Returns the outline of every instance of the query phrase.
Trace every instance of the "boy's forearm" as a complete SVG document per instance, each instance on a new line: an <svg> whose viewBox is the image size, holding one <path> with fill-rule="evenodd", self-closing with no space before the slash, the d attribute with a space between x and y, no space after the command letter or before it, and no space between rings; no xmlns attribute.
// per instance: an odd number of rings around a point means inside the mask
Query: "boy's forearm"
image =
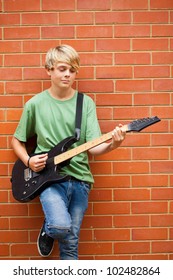
<svg viewBox="0 0 173 280"><path fill-rule="evenodd" d="M103 143L98 146L95 147L89 150L90 153L95 156L104 154L110 152L116 148L118 148L120 144L118 142L116 147L114 146L112 146L112 142L109 143Z"/></svg>
<svg viewBox="0 0 173 280"><path fill-rule="evenodd" d="M119 147L124 140L125 138L126 132L122 130L121 129L122 125L119 125L119 127L116 127L112 133L112 141L108 143L103 143L98 146L95 147L89 150L89 152L93 155L101 155L110 152L115 149Z"/></svg>
<svg viewBox="0 0 173 280"><path fill-rule="evenodd" d="M27 152L26 147L24 143L19 141L17 138L13 137L11 144L13 149L15 153L22 162L27 166L28 164L28 160L29 156Z"/></svg>

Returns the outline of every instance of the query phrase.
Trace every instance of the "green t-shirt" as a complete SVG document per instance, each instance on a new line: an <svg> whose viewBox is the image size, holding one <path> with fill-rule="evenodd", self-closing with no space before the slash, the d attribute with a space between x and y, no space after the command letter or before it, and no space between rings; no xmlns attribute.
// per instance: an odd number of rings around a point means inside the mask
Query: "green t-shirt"
<svg viewBox="0 0 173 280"><path fill-rule="evenodd" d="M32 98L26 103L19 123L14 135L19 141L27 142L27 139L35 135L37 136L37 145L35 151L35 153L47 152L57 145L59 142L68 137L74 135L75 127L76 104L77 96L77 92L75 92L74 96L70 99L63 101L58 100L52 97L46 89ZM97 118L95 104L89 96L84 95L83 104L83 109L80 140L71 146L71 149L98 137L102 134L101 133ZM77 155L70 160L70 165L65 166L62 171L69 175L73 176L77 179L93 183L93 177L90 171L87 152L84 152Z"/></svg>

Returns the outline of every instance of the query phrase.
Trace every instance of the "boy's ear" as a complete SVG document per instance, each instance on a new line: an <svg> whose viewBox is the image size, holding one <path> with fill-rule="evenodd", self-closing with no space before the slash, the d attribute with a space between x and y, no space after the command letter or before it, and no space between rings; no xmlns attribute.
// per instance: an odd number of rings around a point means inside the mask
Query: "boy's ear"
<svg viewBox="0 0 173 280"><path fill-rule="evenodd" d="M50 75L51 77L51 72L50 74L51 70L50 69L46 69L46 71L49 77Z"/></svg>

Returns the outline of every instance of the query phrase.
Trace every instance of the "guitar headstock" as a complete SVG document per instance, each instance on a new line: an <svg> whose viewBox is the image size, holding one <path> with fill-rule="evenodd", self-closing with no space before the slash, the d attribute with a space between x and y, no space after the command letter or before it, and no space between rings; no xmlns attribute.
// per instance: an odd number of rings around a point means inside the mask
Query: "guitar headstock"
<svg viewBox="0 0 173 280"><path fill-rule="evenodd" d="M136 131L138 132L149 126L154 124L160 121L162 121L156 116L152 117L138 119L128 124L128 131Z"/></svg>

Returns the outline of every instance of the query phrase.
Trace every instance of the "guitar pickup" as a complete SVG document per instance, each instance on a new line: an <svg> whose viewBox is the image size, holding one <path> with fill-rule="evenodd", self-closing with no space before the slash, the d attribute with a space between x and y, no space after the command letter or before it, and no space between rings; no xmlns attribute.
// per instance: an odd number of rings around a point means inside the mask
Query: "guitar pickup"
<svg viewBox="0 0 173 280"><path fill-rule="evenodd" d="M25 181L29 181L32 177L32 170L30 168L26 168L25 170L24 168L24 179Z"/></svg>

